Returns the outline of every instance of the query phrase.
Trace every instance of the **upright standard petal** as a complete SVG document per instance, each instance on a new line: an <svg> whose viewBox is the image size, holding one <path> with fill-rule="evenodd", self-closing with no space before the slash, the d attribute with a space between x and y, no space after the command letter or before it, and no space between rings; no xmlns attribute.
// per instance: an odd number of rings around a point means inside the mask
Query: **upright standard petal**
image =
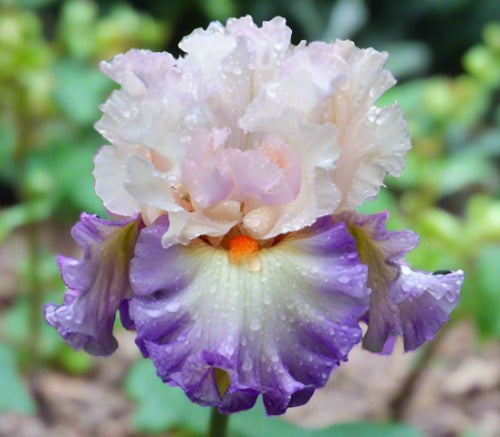
<svg viewBox="0 0 500 437"><path fill-rule="evenodd" d="M225 143L230 133L229 129L217 129L215 128L210 131L201 131L194 134L188 147L186 153L181 169L181 181L186 191L189 195L192 208L208 208L227 198L233 189L234 182L229 170L223 159L222 159L225 147Z"/></svg>
<svg viewBox="0 0 500 437"><path fill-rule="evenodd" d="M358 319L368 308L367 268L359 263L354 239L350 236L344 223L333 223L330 217L322 218L313 226L293 235L286 236L272 247L259 248L257 241L242 235L230 239L228 249L216 248L199 238L187 246L177 245L164 249L160 243L168 225L168 219L162 216L152 225L141 231L131 269L131 281L135 296L130 303L130 313L137 331L137 343L144 355L151 357L163 381L182 387L192 400L203 405L214 405L226 413L251 408L261 393L268 414L282 414L288 407L306 403L316 388L326 384L331 371L342 361L346 361L349 350L362 338Z"/></svg>
<svg viewBox="0 0 500 437"><path fill-rule="evenodd" d="M257 106L252 104L252 111L246 114L240 121L241 126L250 132L261 133L273 133L278 135L294 152L301 165L300 187L296 196L289 203L282 205L263 205L252 210L244 217L243 224L246 230L254 237L260 239L271 238L284 233L296 231L311 225L319 218L333 212L336 208L339 202L341 194L332 181L331 175L338 157L338 149L332 145L337 135L336 127L331 124L320 125L304 122L301 113L295 109L285 108L282 113L278 113L268 116L264 114L258 115Z"/></svg>
<svg viewBox="0 0 500 437"><path fill-rule="evenodd" d="M109 355L117 348L117 342L112 333L116 312L132 295L129 280L129 266L141 224L140 219L135 218L119 221L111 221L100 219L96 216L83 213L72 231L73 237L85 252L81 261L60 256L58 260L63 280L68 288L62 305L45 304L45 318L74 349L82 348L93 355Z"/></svg>
<svg viewBox="0 0 500 437"><path fill-rule="evenodd" d="M365 199L375 196L382 185L386 173L396 177L404 167L404 155L412 147L402 113L397 103L386 107L380 108L375 105L376 100L388 89L397 83L391 73L383 68L388 58L387 52L379 52L371 48L365 49L358 48L350 41L336 41L331 45L331 50L345 61L347 68L345 78L333 95L325 115L325 121L334 123L339 128L338 141L341 151L333 177L333 181L339 188L343 195L340 207L344 209L351 209L361 204Z"/></svg>
<svg viewBox="0 0 500 437"><path fill-rule="evenodd" d="M127 153L114 146L103 146L98 152L94 160L94 166L95 190L97 195L102 199L104 206L115 214L123 216L131 216L137 214L140 210L140 206L130 194L125 190L125 184L128 180L126 162L128 158Z"/></svg>
<svg viewBox="0 0 500 437"><path fill-rule="evenodd" d="M386 344L395 336L403 336L405 351L416 349L426 341L432 339L442 324L449 320L450 313L457 306L464 273L460 270L456 271L431 273L412 270L403 260L404 256L418 244L418 237L412 231L390 231L386 229L387 212L366 216L354 213L343 213L337 216L336 220L342 220L348 224L351 234L355 237L361 261L369 267L368 282L372 291L370 308L366 318L368 322L368 330L363 339L363 347L374 352L382 352Z"/></svg>
<svg viewBox="0 0 500 437"><path fill-rule="evenodd" d="M258 127L276 131L276 126L283 126L283 117L278 116L288 109L301 112L301 121L322 125L331 124L335 126L337 134L331 138L330 148L339 152L335 167L330 170L330 177L342 196L337 205L340 209L351 209L361 204L365 199L376 195L387 173L397 177L404 166L404 156L411 146L404 119L397 103L380 109L375 104L377 99L389 88L395 84L395 80L389 72L383 68L389 54L371 49L359 49L350 41L336 41L332 43L315 42L297 46L283 62L276 78L266 83L250 104L240 122L243 127L251 131Z"/></svg>
<svg viewBox="0 0 500 437"><path fill-rule="evenodd" d="M210 96L209 108L215 122L222 123L233 130L233 124L266 82L276 76L278 69L290 50L291 30L287 27L284 19L278 17L268 22L263 22L262 27L257 27L249 15L238 19L228 19L226 28L219 22L211 22L207 29L197 29L181 41L179 46L186 54L181 64L190 71L195 71L196 76L206 85Z"/></svg>
<svg viewBox="0 0 500 437"><path fill-rule="evenodd" d="M105 74L120 84L122 88L113 92L110 97L100 108L104 115L95 125L96 130L109 141L116 145L146 146L163 152L168 158L170 154L175 154L175 143L173 144L170 134L178 129L179 122L195 101L197 89L192 77L180 69L172 55L165 52L157 53L146 50L134 50L118 55L108 62L101 62L100 67Z"/></svg>

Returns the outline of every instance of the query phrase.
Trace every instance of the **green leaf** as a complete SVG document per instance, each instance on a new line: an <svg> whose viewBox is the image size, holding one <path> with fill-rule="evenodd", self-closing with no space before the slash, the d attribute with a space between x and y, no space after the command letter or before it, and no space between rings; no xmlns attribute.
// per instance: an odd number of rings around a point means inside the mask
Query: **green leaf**
<svg viewBox="0 0 500 437"><path fill-rule="evenodd" d="M389 52L390 56L386 67L396 78L400 78L422 74L428 70L431 64L432 58L432 53L429 47L425 44L419 41L397 41L384 46L383 49Z"/></svg>
<svg viewBox="0 0 500 437"><path fill-rule="evenodd" d="M139 12L124 2L115 4L111 9L110 14L102 18L98 21L94 30L96 42L96 55L98 59L109 58L127 50L132 47L141 48L158 49L165 43L169 30L168 22L164 20L161 22L156 20L149 15Z"/></svg>
<svg viewBox="0 0 500 437"><path fill-rule="evenodd" d="M500 157L500 128L492 128L487 130L486 130L476 139L468 144L468 149L479 155L489 157Z"/></svg>
<svg viewBox="0 0 500 437"><path fill-rule="evenodd" d="M495 51L500 52L500 24L497 20L497 22L491 22L487 24L483 30L483 38L487 46L491 49Z"/></svg>
<svg viewBox="0 0 500 437"><path fill-rule="evenodd" d="M75 375L79 375L87 373L92 368L93 362L92 357L85 352L80 350L76 351L72 349L65 344L63 344L58 351L55 360L58 365L66 371L71 374Z"/></svg>
<svg viewBox="0 0 500 437"><path fill-rule="evenodd" d="M258 400L257 405L250 410L245 412L235 414L230 418L229 427L233 434L242 437L278 436L297 437L364 437L368 436L373 437L422 437L421 433L405 425L397 424L381 424L361 422L340 424L320 429L305 429L288 422L278 417L270 417L266 416L261 402Z"/></svg>
<svg viewBox="0 0 500 437"><path fill-rule="evenodd" d="M408 122L408 128L412 138L418 137L429 134L432 129L432 125L433 121L428 112L423 110L422 101L429 81L424 80L412 80L402 84L398 84L391 88L380 97L376 102L377 106L382 107L389 105L397 101L401 108ZM408 156L412 156L411 152Z"/></svg>
<svg viewBox="0 0 500 437"><path fill-rule="evenodd" d="M52 363L56 363L58 367L63 369L67 372L75 375L86 373L91 369L93 362L91 357L82 351L76 351L68 347L56 330L41 319L41 314L40 319L41 326L39 343L41 355L43 359ZM27 349L30 325L29 320L30 314L29 303L26 298L22 298L12 306L6 315L0 327L10 342L18 347L19 356L22 362L29 354ZM54 293L44 297L44 302L58 302L62 301L63 297L62 293Z"/></svg>
<svg viewBox="0 0 500 437"><path fill-rule="evenodd" d="M229 17L238 15L237 10L237 4L232 0L202 0L198 2L199 8L203 10L208 18L212 20L218 20L225 21Z"/></svg>
<svg viewBox="0 0 500 437"><path fill-rule="evenodd" d="M423 241L434 240L438 242L450 252L459 252L462 243L460 237L463 232L463 224L458 218L446 211L438 208L431 208L421 211L416 218L415 228L422 237Z"/></svg>
<svg viewBox="0 0 500 437"><path fill-rule="evenodd" d="M451 252L449 247L443 246L443 243L434 239L423 232L418 232L420 239L420 244L404 257L414 268L429 271L444 269L454 269L463 268L464 264L464 260Z"/></svg>
<svg viewBox="0 0 500 437"><path fill-rule="evenodd" d="M35 404L16 370L15 355L12 349L5 345L0 345L0 411L16 411L27 414L31 414L35 413Z"/></svg>
<svg viewBox="0 0 500 437"><path fill-rule="evenodd" d="M410 112L414 112L419 109L426 86L426 82L423 80L413 80L402 84L398 84L384 93L377 101L377 105L381 107L391 104L396 100L397 100L404 113Z"/></svg>
<svg viewBox="0 0 500 437"><path fill-rule="evenodd" d="M477 76L479 79L492 86L497 86L500 82L500 61L497 53L485 46L481 45L477 45L477 46L470 48L464 56L464 68L473 75Z"/></svg>
<svg viewBox="0 0 500 437"><path fill-rule="evenodd" d="M183 429L202 434L207 431L210 409L193 404L180 389L163 383L156 374L154 367L150 360L140 360L130 371L125 381L125 392L136 401L136 410L133 417L135 426L139 431L157 433L176 428ZM244 437L276 436L281 435L289 437L324 437L328 436L353 437L418 437L422 434L404 425L392 424L349 423L316 430L307 430L296 426L277 417L267 417L260 398L253 408L244 412L233 414L229 421L229 435Z"/></svg>
<svg viewBox="0 0 500 437"><path fill-rule="evenodd" d="M427 160L422 156L417 153L410 152L406 157L405 167L398 178L388 177L387 178L391 186L399 188L404 190L409 188L418 187L424 183L429 184L428 178L426 177L428 172L428 165L426 165Z"/></svg>
<svg viewBox="0 0 500 437"><path fill-rule="evenodd" d="M329 428L325 436L364 437L364 436L379 437L423 437L423 434L415 429L403 424L379 424L361 422L357 423L340 424Z"/></svg>
<svg viewBox="0 0 500 437"><path fill-rule="evenodd" d="M79 125L86 126L96 121L99 117L98 105L104 101L106 96L110 91L112 87L112 83L95 67L90 68L83 64L75 60L64 60L56 64L54 71L56 84L56 88L54 94L54 99L67 117Z"/></svg>
<svg viewBox="0 0 500 437"><path fill-rule="evenodd" d="M155 368L150 360L140 360L130 371L125 380L125 391L136 403L136 410L133 415L133 421L138 431L156 433L175 428L183 428L202 433L207 429L208 423L209 409L200 407L190 401L180 388L174 387L164 384L156 374Z"/></svg>
<svg viewBox="0 0 500 437"><path fill-rule="evenodd" d="M351 36L360 29L361 29L368 19L368 10L363 0L338 0L333 6L330 13L330 17L327 29L322 39L326 41L331 41L337 38L345 39Z"/></svg>
<svg viewBox="0 0 500 437"><path fill-rule="evenodd" d="M497 186L499 175L488 155L494 153L488 148L491 143L486 141L479 144L485 144L484 148L477 150L469 148L446 157L435 157L431 159L418 151L410 152L407 156L404 170L398 178L388 177L387 181L390 186L405 190L417 187L426 187L428 191L439 197L450 195L472 185L480 185L486 188Z"/></svg>
<svg viewBox="0 0 500 437"><path fill-rule="evenodd" d="M97 214L104 217L106 213L101 201L95 192L94 179L93 175L94 159L97 150L96 145L92 140L85 140L77 147L71 147L66 156L66 160L60 159L59 161L64 171L65 179L67 182L67 196L78 209ZM73 182L78 180L78 184Z"/></svg>
<svg viewBox="0 0 500 437"><path fill-rule="evenodd" d="M481 437L481 433L480 435L477 430L473 429L469 429L460 435L460 437Z"/></svg>
<svg viewBox="0 0 500 437"><path fill-rule="evenodd" d="M329 428L321 435L327 436L344 437L363 437L367 436L374 437L423 437L423 434L415 429L403 424L378 424L362 422L350 423L336 425ZM319 437L320 434L315 434Z"/></svg>
<svg viewBox="0 0 500 437"><path fill-rule="evenodd" d="M466 211L466 221L469 244L476 245L484 244L484 242L500 241L500 200L496 200L484 195L475 195L470 198L467 204Z"/></svg>
<svg viewBox="0 0 500 437"><path fill-rule="evenodd" d="M23 359L28 355L26 348L28 344L29 331L30 323L29 319L30 315L29 303L27 298L21 298L12 306L4 317L2 321L1 327L7 338L11 343L19 347L20 355ZM57 352L63 343L62 339L54 328L50 326L40 319L41 326L40 339L40 351L43 358L48 359L54 357ZM50 300L48 296L46 300Z"/></svg>
<svg viewBox="0 0 500 437"><path fill-rule="evenodd" d="M62 41L71 55L76 58L86 58L91 55L95 47L95 36L94 31L97 14L97 7L95 3L84 0L71 0L63 3L59 25L59 36Z"/></svg>
<svg viewBox="0 0 500 437"><path fill-rule="evenodd" d="M24 203L17 204L11 207L0 210L0 244L15 228L31 223L35 223L47 219L50 215L52 211L52 206L51 202L45 199L41 199Z"/></svg>
<svg viewBox="0 0 500 437"><path fill-rule="evenodd" d="M477 184L486 186L495 183L495 179L499 179L493 168L487 160L469 153L458 153L450 157L433 161L429 166L433 171L435 185L439 194L443 196L454 193L472 184Z"/></svg>
<svg viewBox="0 0 500 437"><path fill-rule="evenodd" d="M106 214L102 204L95 192L92 172L94 156L96 152L97 144L92 135L90 138L75 137L71 139L63 138L60 142L33 152L29 154L27 169L24 176L25 191L34 196L50 197L54 203L58 205L62 204L67 210L68 204L74 206L77 211L85 210L91 213Z"/></svg>
<svg viewBox="0 0 500 437"><path fill-rule="evenodd" d="M489 87L483 84L471 76L464 75L448 81L448 87L450 92L449 101L451 110L449 115L444 113L443 121L448 125L448 130L465 130L463 131L472 130L486 116L492 97ZM468 142L468 138L465 137L463 141Z"/></svg>

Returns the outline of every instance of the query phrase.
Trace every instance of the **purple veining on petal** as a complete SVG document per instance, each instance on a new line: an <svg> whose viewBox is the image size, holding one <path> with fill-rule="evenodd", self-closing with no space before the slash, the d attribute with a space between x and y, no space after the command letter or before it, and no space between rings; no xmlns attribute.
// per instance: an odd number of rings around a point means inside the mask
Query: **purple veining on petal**
<svg viewBox="0 0 500 437"><path fill-rule="evenodd" d="M131 323L127 323L125 301L131 297L131 290L128 277L129 265L140 224L140 218L113 221L100 219L96 216L83 213L79 222L72 228L72 236L84 251L83 259L79 261L61 256L57 258L63 280L68 288L62 305L46 304L44 310L46 320L51 326L55 327L61 336L75 349L82 348L93 355L106 355L111 353L117 348L117 342L112 333L116 313L119 308L124 310L125 324L131 327Z"/></svg>
<svg viewBox="0 0 500 437"><path fill-rule="evenodd" d="M366 216L349 212L337 215L337 220L343 220L350 226L351 232L356 238L362 262L369 266L369 284L372 290L369 313L365 317L368 324L368 330L363 339L363 347L374 352L391 353L393 336L403 336L405 351L412 350L432 339L442 324L449 320L449 315L458 303L460 289L463 282L463 272L459 270L445 275L435 275L425 272L414 271L404 262L403 257L418 244L418 236L410 231L390 231L386 229L387 212Z"/></svg>
<svg viewBox="0 0 500 437"><path fill-rule="evenodd" d="M225 250L214 248L198 240L186 247L178 245L163 249L160 240L168 226L168 219L162 216L152 225L141 230L131 267L131 283L135 296L130 302L130 313L137 331L137 343L144 355L152 359L163 381L182 387L191 400L202 405L215 405L223 412L228 413L251 408L261 393L268 414L281 414L290 406L303 405L316 389L326 384L331 372L341 361L345 361L351 348L360 341L362 333L357 320L368 309L367 267L360 264L354 239L350 236L345 223L335 223L328 217L298 234L287 236L278 245L259 252L260 272L248 272L245 267L231 265ZM227 373L230 383L222 398L215 380L214 369L220 369Z"/></svg>

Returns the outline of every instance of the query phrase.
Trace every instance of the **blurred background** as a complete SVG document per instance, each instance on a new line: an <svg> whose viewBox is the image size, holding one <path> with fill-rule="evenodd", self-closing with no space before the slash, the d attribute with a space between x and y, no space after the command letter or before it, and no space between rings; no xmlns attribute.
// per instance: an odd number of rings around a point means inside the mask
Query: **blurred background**
<svg viewBox="0 0 500 437"><path fill-rule="evenodd" d="M162 385L148 361L140 359L131 335L118 327L119 350L109 359L96 359L70 349L42 319L43 302L62 302L63 287L55 261L56 253L80 256L68 232L81 211L106 214L92 187L93 154L104 141L91 127L100 116L98 108L114 86L98 69L98 62L135 46L178 53L177 44L183 35L212 21L251 13L257 23L277 15L286 17L296 43L302 40L353 39L358 46L390 51L388 67L400 82L379 100L382 106L398 99L407 119L413 145L400 179L386 178L386 186L375 201L368 202L359 209L366 213L389 208L392 229L412 228L420 234L422 243L408 258L415 267L428 270L462 268L467 273L460 304L436 340L416 353L403 354L399 347L390 358L354 350L349 364L335 371L327 387L317 392L308 405L288 411L284 419L264 419L261 407L233 417L231 435L342 436L500 436L500 171L500 2L493 0L281 0L271 1L229 0L112 1L0 0L0 436L93 436L198 435L206 426L208 411L190 404L179 390Z"/></svg>

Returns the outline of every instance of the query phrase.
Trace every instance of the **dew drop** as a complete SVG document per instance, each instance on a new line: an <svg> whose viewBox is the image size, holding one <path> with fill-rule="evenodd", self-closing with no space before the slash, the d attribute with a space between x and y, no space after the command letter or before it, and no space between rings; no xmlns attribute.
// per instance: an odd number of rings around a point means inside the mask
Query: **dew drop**
<svg viewBox="0 0 500 437"><path fill-rule="evenodd" d="M171 302L164 306L166 311L171 312L176 312L178 311L180 307L180 303L178 302Z"/></svg>
<svg viewBox="0 0 500 437"><path fill-rule="evenodd" d="M402 285L402 287L403 291L407 292L411 292L413 287L411 283L407 281L404 281Z"/></svg>
<svg viewBox="0 0 500 437"><path fill-rule="evenodd" d="M338 278L338 282L342 284L347 284L350 280L350 278L348 276L342 275Z"/></svg>
<svg viewBox="0 0 500 437"><path fill-rule="evenodd" d="M248 371L252 370L253 366L253 363L250 357L246 357L244 361L243 360L242 369L244 371Z"/></svg>
<svg viewBox="0 0 500 437"><path fill-rule="evenodd" d="M249 326L251 331L257 331L261 329L261 324L259 319L255 318L254 318L250 320L250 324Z"/></svg>

